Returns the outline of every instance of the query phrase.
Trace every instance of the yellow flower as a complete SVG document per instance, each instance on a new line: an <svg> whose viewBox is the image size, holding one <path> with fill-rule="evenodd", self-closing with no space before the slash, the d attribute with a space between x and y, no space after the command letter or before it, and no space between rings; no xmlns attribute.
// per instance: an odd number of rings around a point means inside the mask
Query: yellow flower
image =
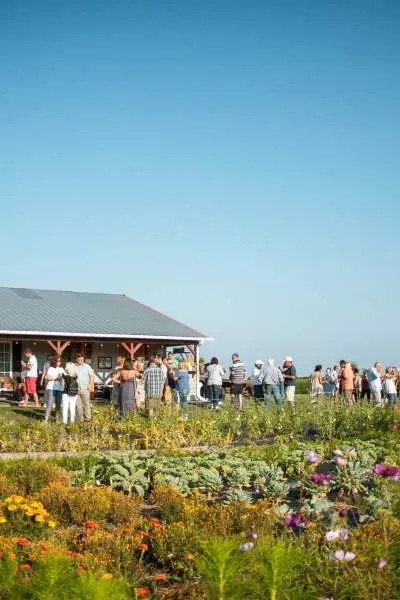
<svg viewBox="0 0 400 600"><path fill-rule="evenodd" d="M9 504L7 507L7 509L11 512L13 512L17 510L17 506L14 504Z"/></svg>
<svg viewBox="0 0 400 600"><path fill-rule="evenodd" d="M113 577L114 576L110 573L104 573L101 578L103 580L111 580Z"/></svg>
<svg viewBox="0 0 400 600"><path fill-rule="evenodd" d="M23 502L24 500L25 499L21 496L17 496L17 495L12 497L14 502L19 504Z"/></svg>
<svg viewBox="0 0 400 600"><path fill-rule="evenodd" d="M0 524L5 523L7 522L5 517L2 515L0 517Z"/></svg>
<svg viewBox="0 0 400 600"><path fill-rule="evenodd" d="M36 515L35 520L35 521L40 523L43 522L44 522L44 518L43 515Z"/></svg>
<svg viewBox="0 0 400 600"><path fill-rule="evenodd" d="M25 511L30 510L30 509L29 505L25 503L26 504L21 504L21 509Z"/></svg>
<svg viewBox="0 0 400 600"><path fill-rule="evenodd" d="M29 508L25 513L26 516L30 517L34 516L34 512Z"/></svg>
<svg viewBox="0 0 400 600"><path fill-rule="evenodd" d="M7 497L4 501L4 503L12 503L13 501L14 500L10 497Z"/></svg>
<svg viewBox="0 0 400 600"><path fill-rule="evenodd" d="M51 528L55 528L56 526L56 522L52 520L48 521L48 526Z"/></svg>

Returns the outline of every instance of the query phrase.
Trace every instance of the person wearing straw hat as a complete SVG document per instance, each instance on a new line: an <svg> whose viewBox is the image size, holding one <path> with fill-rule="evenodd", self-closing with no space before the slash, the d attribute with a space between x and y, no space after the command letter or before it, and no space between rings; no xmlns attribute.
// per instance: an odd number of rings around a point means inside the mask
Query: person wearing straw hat
<svg viewBox="0 0 400 600"><path fill-rule="evenodd" d="M291 356L287 356L283 365L282 371L284 380L285 392L286 398L289 404L289 405L293 406L295 401L295 395L296 379L297 377L293 359Z"/></svg>

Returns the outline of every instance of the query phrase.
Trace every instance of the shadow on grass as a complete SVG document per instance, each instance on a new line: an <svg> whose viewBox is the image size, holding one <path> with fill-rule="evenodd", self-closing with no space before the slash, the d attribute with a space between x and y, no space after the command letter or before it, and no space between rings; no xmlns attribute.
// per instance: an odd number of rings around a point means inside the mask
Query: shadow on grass
<svg viewBox="0 0 400 600"><path fill-rule="evenodd" d="M35 408L24 408L12 407L11 412L19 416L24 416L22 417L30 418L35 420L42 421L44 420L44 413L43 409Z"/></svg>

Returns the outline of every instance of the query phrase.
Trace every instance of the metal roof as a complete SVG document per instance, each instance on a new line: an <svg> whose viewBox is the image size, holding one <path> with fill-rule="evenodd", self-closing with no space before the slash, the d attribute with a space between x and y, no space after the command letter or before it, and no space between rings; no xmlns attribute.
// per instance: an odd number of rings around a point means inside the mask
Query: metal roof
<svg viewBox="0 0 400 600"><path fill-rule="evenodd" d="M77 337L85 337L182 340L206 340L207 336L161 313L124 295L96 293L85 293L66 291L0 287L0 335L53 335Z"/></svg>

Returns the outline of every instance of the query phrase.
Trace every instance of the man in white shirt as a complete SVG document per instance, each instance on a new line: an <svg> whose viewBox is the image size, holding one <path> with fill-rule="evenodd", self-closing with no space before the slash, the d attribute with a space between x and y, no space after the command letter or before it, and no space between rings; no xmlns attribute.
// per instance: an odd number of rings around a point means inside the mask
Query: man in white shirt
<svg viewBox="0 0 400 600"><path fill-rule="evenodd" d="M259 382L259 378L264 362L258 358L255 362L252 375L252 379L253 397L257 400L264 400L263 388L262 384Z"/></svg>
<svg viewBox="0 0 400 600"><path fill-rule="evenodd" d="M26 348L24 353L26 360L21 362L22 369L27 373L24 380L25 392L24 399L20 406L28 406L29 396L32 395L35 403L35 407L39 408L39 403L37 391L38 365L37 359L30 348Z"/></svg>
<svg viewBox="0 0 400 600"><path fill-rule="evenodd" d="M373 367L369 370L368 375L368 380L374 404L378 406L383 406L382 395L382 379L383 375L382 370L382 365L380 362L376 362Z"/></svg>
<svg viewBox="0 0 400 600"><path fill-rule="evenodd" d="M76 407L76 421L91 421L91 412L90 395L91 389L94 384L94 373L90 365L85 362L83 355L79 353L76 356L75 369L77 374L79 391Z"/></svg>

